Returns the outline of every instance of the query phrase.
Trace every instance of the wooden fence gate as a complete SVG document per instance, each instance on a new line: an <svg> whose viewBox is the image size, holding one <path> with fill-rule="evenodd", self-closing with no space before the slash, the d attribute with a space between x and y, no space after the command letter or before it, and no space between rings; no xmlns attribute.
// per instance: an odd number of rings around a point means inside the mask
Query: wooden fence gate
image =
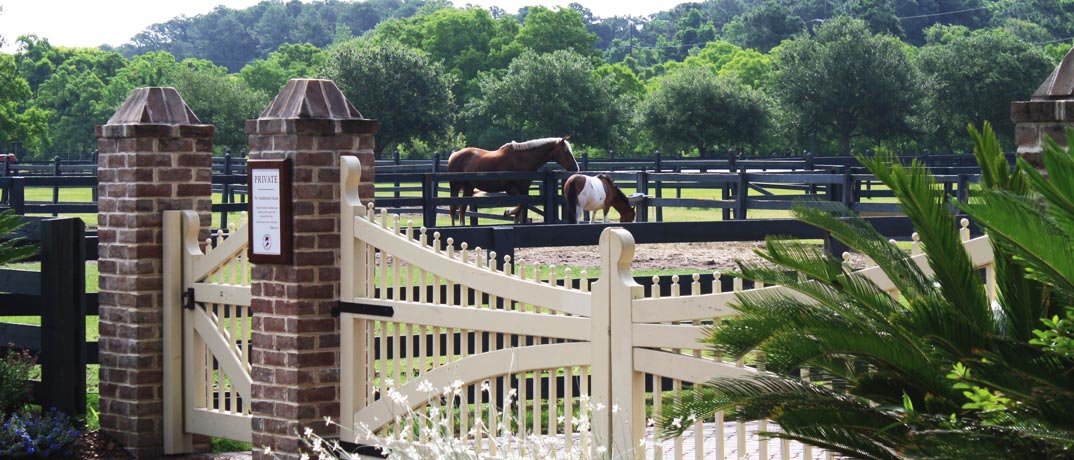
<svg viewBox="0 0 1074 460"><path fill-rule="evenodd" d="M192 211L166 211L164 217L164 416L165 454L191 452L191 435L196 434L251 442L250 316L251 292L247 254L248 235L245 222L240 226L232 225L228 232L219 232L214 239L204 241L204 253L198 237L201 229L198 214Z"/></svg>
<svg viewBox="0 0 1074 460"><path fill-rule="evenodd" d="M634 239L625 229L607 228L600 237L601 275L591 287L585 274L562 273L508 259L500 263L494 254L425 232L362 203L358 198L359 165L354 158L343 157L342 185L341 436L346 441L392 447L429 446L459 436L464 447L479 455L510 449L558 452L555 458L674 459L692 458L831 459L833 454L796 442L768 438L758 433L780 430L774 423L727 420L719 412L713 419L682 421L689 425L682 436L666 439L652 421L655 414L697 390L697 385L716 377L747 376L764 368L762 354L734 362L720 357L701 341L708 325L731 314L736 292L747 289L789 289L781 286L744 286L741 279L732 280L733 291L721 292L718 275L710 294L701 295L698 274L682 280L675 276L669 292L661 292L657 282L647 288L636 284L629 270L634 253ZM985 271L990 295L995 295L992 255L987 237L971 240L965 219L961 238L975 265ZM888 292L895 288L878 267L868 267L859 272ZM914 243L914 261L930 274L925 258ZM802 379L809 379L808 369L802 369Z"/></svg>

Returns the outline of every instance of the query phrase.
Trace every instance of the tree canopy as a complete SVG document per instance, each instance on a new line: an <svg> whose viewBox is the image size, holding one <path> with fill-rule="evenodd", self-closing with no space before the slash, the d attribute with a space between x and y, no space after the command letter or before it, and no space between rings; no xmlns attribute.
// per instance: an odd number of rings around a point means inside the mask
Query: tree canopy
<svg viewBox="0 0 1074 460"><path fill-rule="evenodd" d="M337 45L329 51L323 77L334 80L348 98L364 116L379 120L381 125L376 137L375 153L378 157L387 148L392 148L412 138L432 139L447 132L454 118L455 104L451 91L452 79L438 62L433 62L421 51L396 42L377 42L354 40Z"/></svg>
<svg viewBox="0 0 1074 460"><path fill-rule="evenodd" d="M827 22L818 29L815 37L804 36L788 41L774 51L775 60L774 91L798 113L798 129L804 132L830 132L836 136L844 153L850 153L852 138L862 135L880 139L908 131L910 117L916 99L917 75L910 63L903 47L893 37L870 33L863 21L841 16Z"/></svg>

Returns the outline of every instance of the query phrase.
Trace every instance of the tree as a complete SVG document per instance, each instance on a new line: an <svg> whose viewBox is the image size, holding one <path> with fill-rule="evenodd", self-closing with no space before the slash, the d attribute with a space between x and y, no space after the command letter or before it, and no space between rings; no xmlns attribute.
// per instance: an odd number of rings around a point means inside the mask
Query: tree
<svg viewBox="0 0 1074 460"><path fill-rule="evenodd" d="M64 59L37 89L34 101L35 106L49 111L49 118L51 142L45 148L59 152L78 153L93 151L96 146L95 126L105 123L114 112L115 106L107 102L106 91L107 82L128 63L119 53L87 48L64 50Z"/></svg>
<svg viewBox="0 0 1074 460"><path fill-rule="evenodd" d="M1010 101L1026 100L1048 76L1054 66L1040 47L1023 41L1003 29L980 30L970 33L965 28L935 27L928 30L929 44L919 50L913 61L924 77L928 95L923 129L931 138L933 143L952 149L969 146L958 133L960 126L990 121L1005 145L1010 146L1014 136L1014 126L1010 119Z"/></svg>
<svg viewBox="0 0 1074 460"><path fill-rule="evenodd" d="M846 269L840 259L814 247L792 240L769 238L762 256L775 265L739 262L744 278L790 287L794 295L763 290L737 296L732 307L740 313L713 327L710 339L717 351L734 360L757 348L765 353L768 372L746 379L718 379L709 383L700 398L687 397L661 418L661 425L675 432L683 430L671 423L678 416L690 421L724 409L729 417L749 419L772 418L782 429L773 436L801 440L851 457L872 459L1071 458L1074 445L1074 356L1052 346L1062 331L1041 322L1067 310L1074 295L1074 272L1069 240L1074 234L1074 189L1066 179L1051 182L1022 160L1011 171L993 132L986 126L984 134L973 133L982 175L980 197L958 206L985 229L992 242L998 298L991 300L987 285L960 242L948 199L922 165L905 168L885 157L860 158L893 193L918 232L931 274L924 273L913 259L859 219L807 206L796 208L796 216L825 230L874 261L898 294L893 296L866 275ZM1067 177L1074 168L1072 156L1052 142L1045 149L1045 161L1051 178ZM808 365L821 383L838 380L845 391L779 376Z"/></svg>
<svg viewBox="0 0 1074 460"><path fill-rule="evenodd" d="M166 79L169 86L174 86L203 124L214 124L214 150L227 150L238 152L248 150L249 138L245 128L245 120L257 118L259 114L270 103L273 96L250 89L238 75L226 74L226 69L203 60L187 59Z"/></svg>
<svg viewBox="0 0 1074 460"><path fill-rule="evenodd" d="M801 37L788 41L772 52L775 57L774 91L798 116L799 129L805 132L830 132L837 136L844 153L849 154L853 137L864 135L879 140L909 131L908 119L917 101L917 75L899 41L889 36L870 34L863 21L842 17L825 22L817 31L816 37Z"/></svg>
<svg viewBox="0 0 1074 460"><path fill-rule="evenodd" d="M786 39L790 38L804 30L805 25L801 18L795 15L786 7L772 0L768 0L759 7L735 18L723 28L723 35L732 42L746 48L752 48L766 53Z"/></svg>
<svg viewBox="0 0 1074 460"><path fill-rule="evenodd" d="M570 50L578 54L589 56L595 52L593 47L597 39L596 35L587 31L580 12L572 9L560 9L556 11L540 6L529 7L523 26L516 37L517 42L526 48L539 53L549 53L559 50Z"/></svg>
<svg viewBox="0 0 1074 460"><path fill-rule="evenodd" d="M241 77L250 88L273 98L285 85L290 78L314 78L323 66L325 61L326 52L311 44L304 44L285 44L269 54L268 58L255 60L242 68L239 73Z"/></svg>
<svg viewBox="0 0 1074 460"><path fill-rule="evenodd" d="M24 79L17 75L15 60L12 56L0 53L0 142L6 144L17 141L32 152L37 152L45 145L48 139L47 111L29 105L32 94L28 82Z"/></svg>
<svg viewBox="0 0 1074 460"><path fill-rule="evenodd" d="M330 50L323 76L333 80L364 116L379 120L381 125L376 137L375 153L378 158L383 151L411 138L430 140L446 134L454 116L455 105L451 90L452 80L439 63L433 62L421 51L395 42L365 42L357 40L338 45Z"/></svg>
<svg viewBox="0 0 1074 460"><path fill-rule="evenodd" d="M175 88L203 123L215 125L214 146L218 152L227 149L237 152L248 149L248 137L245 130L245 120L255 118L268 104L275 93L269 94L252 89L237 75L229 75L226 68L218 66L207 60L189 59L177 62L175 57L166 52L151 52L136 57L110 81L104 92L110 115L134 88L150 86L170 86Z"/></svg>
<svg viewBox="0 0 1074 460"><path fill-rule="evenodd" d="M506 66L521 50L520 46L510 46L519 30L517 22L510 18L506 21L496 21L487 10L479 8L456 9L443 7L429 14L381 23L374 31L374 38L379 41L396 40L411 47L420 49L426 53L432 61L441 63L452 75L456 85L453 89L456 99L463 100L468 94L467 84L475 79L478 73Z"/></svg>
<svg viewBox="0 0 1074 460"><path fill-rule="evenodd" d="M769 119L768 99L758 91L742 85L730 77L718 77L710 68L692 66L683 68L660 79L655 89L646 96L638 110L642 129L649 132L664 151L695 147L702 157L708 157L717 145L731 146L757 142L762 136Z"/></svg>
<svg viewBox="0 0 1074 460"><path fill-rule="evenodd" d="M503 75L483 74L479 80L480 96L467 104L466 112L471 126L491 123L498 133L530 139L534 138L571 135L573 141L583 144L608 146L617 141L624 114L623 109L613 93L614 84L610 75L603 78L598 77L589 59L571 51L562 50L544 54L527 51L513 61ZM476 129L467 133L467 137L484 145L499 145L508 139L491 137Z"/></svg>

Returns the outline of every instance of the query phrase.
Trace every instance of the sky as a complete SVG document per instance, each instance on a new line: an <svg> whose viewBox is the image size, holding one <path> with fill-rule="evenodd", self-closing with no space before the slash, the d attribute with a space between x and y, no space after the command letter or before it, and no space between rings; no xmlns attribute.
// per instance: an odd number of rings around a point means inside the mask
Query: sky
<svg viewBox="0 0 1074 460"><path fill-rule="evenodd" d="M219 4L238 10L256 4L259 0L27 0L0 0L0 34L7 42L0 52L15 53L14 41L19 35L32 34L48 39L53 46L95 47L105 44L117 46L127 42L132 37L154 23L165 22L180 15L193 16L210 12ZM645 15L668 9L687 0L574 0L586 7L597 17L606 17L628 15ZM566 6L573 0L453 0L456 6L471 4L486 7L497 5L511 14L526 5Z"/></svg>

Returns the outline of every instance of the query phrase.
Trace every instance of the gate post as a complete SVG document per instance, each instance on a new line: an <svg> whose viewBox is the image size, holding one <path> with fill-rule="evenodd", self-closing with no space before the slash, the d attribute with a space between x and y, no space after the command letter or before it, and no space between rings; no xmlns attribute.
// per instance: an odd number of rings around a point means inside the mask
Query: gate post
<svg viewBox="0 0 1074 460"><path fill-rule="evenodd" d="M342 156L357 156L361 163L359 194L364 202L373 199L373 136L380 123L364 118L331 80L291 79L259 119L247 121L246 129L250 139L250 159L291 159L293 165L291 198L292 220L294 254L290 264L256 263L252 272L251 378L254 459L299 459L302 430L308 426L323 436L335 436L335 427L324 424L323 417L340 418L340 327L332 312L340 297L341 258L340 184ZM270 446L273 455L266 455L262 448Z"/></svg>
<svg viewBox="0 0 1074 460"><path fill-rule="evenodd" d="M602 231L599 242L602 275L592 288L592 345L594 355L592 359L592 426L595 443L608 449L608 457L617 459L642 458L645 452L635 444L644 436L645 425L644 390L643 374L634 371L633 358L632 316L633 300L642 297L643 287L635 282L631 274L630 265L634 257L635 245L632 234L621 227L609 227Z"/></svg>
<svg viewBox="0 0 1074 460"><path fill-rule="evenodd" d="M163 334L162 215L165 210L196 210L204 227L210 223L211 193L211 155L214 126L202 124L174 88L136 88L106 124L97 127L98 146L100 333L100 428L115 438L137 458L156 457L165 452L165 438L163 424L163 368L167 363L163 354ZM192 439L178 440L190 449Z"/></svg>

